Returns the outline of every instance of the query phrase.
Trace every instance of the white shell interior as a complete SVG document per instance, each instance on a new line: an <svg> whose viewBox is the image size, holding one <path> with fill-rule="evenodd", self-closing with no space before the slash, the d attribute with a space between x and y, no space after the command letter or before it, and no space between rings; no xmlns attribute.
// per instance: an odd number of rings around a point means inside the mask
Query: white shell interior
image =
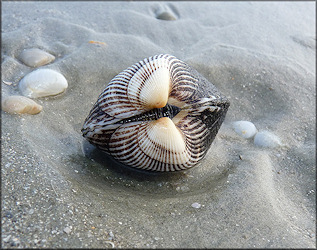
<svg viewBox="0 0 317 250"><path fill-rule="evenodd" d="M141 150L154 159L159 161L164 162L175 164L182 164L187 162L189 157L186 150L186 146L185 142L184 137L179 130L175 125L171 119L167 117L163 117L155 121L150 122L146 129L145 133L139 133L139 145Z"/></svg>
<svg viewBox="0 0 317 250"><path fill-rule="evenodd" d="M160 60L156 60L159 62L155 62L155 65L148 63L137 72L135 74L131 79L129 83L128 90L128 97L133 104L136 103L143 106L145 110L149 110L155 108L160 108L164 107L167 103L171 87L171 82L169 70L168 65ZM147 75L146 79L143 78Z"/></svg>

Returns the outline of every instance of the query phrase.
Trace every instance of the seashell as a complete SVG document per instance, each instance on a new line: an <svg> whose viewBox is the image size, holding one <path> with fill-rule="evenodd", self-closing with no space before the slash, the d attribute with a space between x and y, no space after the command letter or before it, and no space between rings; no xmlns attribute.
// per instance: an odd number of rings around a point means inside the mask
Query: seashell
<svg viewBox="0 0 317 250"><path fill-rule="evenodd" d="M280 146L282 146L282 144L279 137L272 133L268 131L261 131L256 134L254 138L254 144L261 147L274 148Z"/></svg>
<svg viewBox="0 0 317 250"><path fill-rule="evenodd" d="M257 132L257 130L255 126L252 122L246 121L237 121L233 123L233 127L236 133L242 137L248 139L254 137Z"/></svg>
<svg viewBox="0 0 317 250"><path fill-rule="evenodd" d="M68 85L67 81L63 75L53 70L49 69L38 69L28 74L21 80L19 84L19 88L23 95L31 98L35 98L49 96L58 94L64 92Z"/></svg>
<svg viewBox="0 0 317 250"><path fill-rule="evenodd" d="M107 153L118 161L131 167L154 171L171 171L184 170L192 167L202 160L206 154L222 123L230 104L227 98L221 94L216 88L195 70L191 68L185 63L170 55L158 55L143 60L125 70L112 79L108 85L100 95L90 112L84 123L82 130L83 135L88 141Z"/></svg>
<svg viewBox="0 0 317 250"><path fill-rule="evenodd" d="M20 60L25 64L28 66L33 67L37 67L45 65L55 60L55 56L52 55L42 50L35 48L30 48L32 49L27 49L22 51L20 55Z"/></svg>
<svg viewBox="0 0 317 250"><path fill-rule="evenodd" d="M2 99L2 110L9 113L14 114L37 114L42 111L42 106L38 104L34 101L26 97L22 96L9 96Z"/></svg>
<svg viewBox="0 0 317 250"><path fill-rule="evenodd" d="M172 21L177 19L175 16L170 13L166 11L163 12L156 16L158 17L155 18L162 20L168 21Z"/></svg>

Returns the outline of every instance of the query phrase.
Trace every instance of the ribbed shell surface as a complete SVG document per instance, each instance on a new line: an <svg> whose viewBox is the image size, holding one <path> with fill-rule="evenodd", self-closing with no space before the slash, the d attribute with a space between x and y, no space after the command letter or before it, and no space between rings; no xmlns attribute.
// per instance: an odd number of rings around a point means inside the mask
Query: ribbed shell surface
<svg viewBox="0 0 317 250"><path fill-rule="evenodd" d="M145 59L128 68L113 78L101 94L86 119L82 129L83 135L88 141L107 153L120 162L131 167L154 171L173 171L187 169L195 165L204 157L219 129L229 106L229 101L219 93L217 89L197 72L185 63L170 55L162 54Z"/></svg>

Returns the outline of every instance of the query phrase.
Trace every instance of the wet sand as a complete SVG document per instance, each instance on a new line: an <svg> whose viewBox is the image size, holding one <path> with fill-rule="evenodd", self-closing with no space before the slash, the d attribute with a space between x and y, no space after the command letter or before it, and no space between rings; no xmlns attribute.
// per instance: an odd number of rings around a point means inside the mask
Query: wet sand
<svg viewBox="0 0 317 250"><path fill-rule="evenodd" d="M34 99L44 108L38 115L13 115L2 111L2 247L101 248L111 247L126 248L313 248L316 244L315 236L316 212L316 143L315 32L315 2L198 2L15 2L2 2L2 79L12 85L2 83L2 96L21 95L18 86L20 79L35 69L23 64L18 57L25 48L40 48L57 57L52 63L41 67L56 70L65 76L69 86L66 92L56 96ZM185 172L172 174L144 173L120 166L86 142L80 132L83 122L100 93L114 76L140 60L161 53L171 54L184 61L197 70L230 99L231 104L225 120L206 157L199 166ZM283 146L271 149L254 146L253 139L242 139L231 127L232 122L240 120L252 121L259 131L270 130L282 140Z"/></svg>

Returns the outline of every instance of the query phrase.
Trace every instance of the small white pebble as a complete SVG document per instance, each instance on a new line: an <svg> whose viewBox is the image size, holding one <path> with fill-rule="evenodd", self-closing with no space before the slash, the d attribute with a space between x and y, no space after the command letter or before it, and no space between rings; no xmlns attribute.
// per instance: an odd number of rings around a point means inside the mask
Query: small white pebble
<svg viewBox="0 0 317 250"><path fill-rule="evenodd" d="M109 235L112 239L114 236L113 232L111 231L110 230Z"/></svg>
<svg viewBox="0 0 317 250"><path fill-rule="evenodd" d="M71 227L66 227L62 230L67 234L69 234L71 231Z"/></svg>
<svg viewBox="0 0 317 250"><path fill-rule="evenodd" d="M254 144L261 147L274 148L282 145L281 141L280 141L279 137L272 133L268 131L261 131L256 134L254 138Z"/></svg>
<svg viewBox="0 0 317 250"><path fill-rule="evenodd" d="M232 124L234 129L237 134L246 139L252 138L257 132L257 130L255 126L252 122L246 121L235 121L237 122L233 122L233 124Z"/></svg>
<svg viewBox="0 0 317 250"><path fill-rule="evenodd" d="M191 205L193 208L200 208L201 206L202 205L196 202Z"/></svg>

